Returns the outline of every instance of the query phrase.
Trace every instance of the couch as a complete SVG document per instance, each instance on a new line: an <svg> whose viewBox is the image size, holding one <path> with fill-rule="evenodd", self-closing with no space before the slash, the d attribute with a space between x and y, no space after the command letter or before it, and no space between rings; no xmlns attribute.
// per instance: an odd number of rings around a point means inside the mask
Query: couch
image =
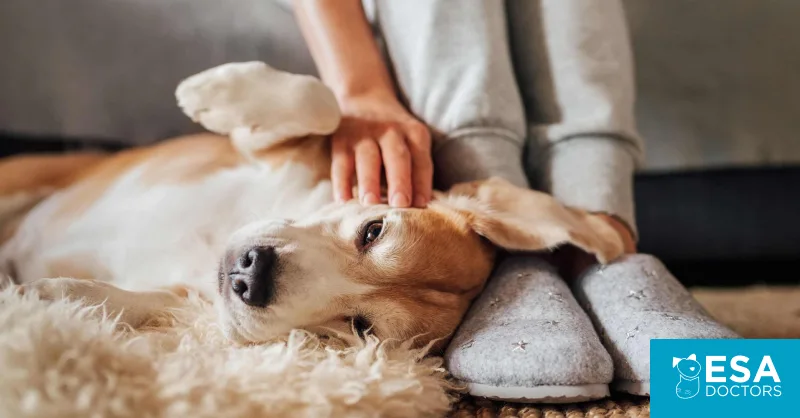
<svg viewBox="0 0 800 418"><path fill-rule="evenodd" d="M797 133L800 127L800 42L795 30L800 4L793 0L624 0L637 68L637 119L645 141L647 159L636 179L637 216L641 237L640 250L661 256L686 284L738 284L760 281L798 282L798 278L779 270L800 268L800 139ZM147 80L147 59L175 60L202 70L213 64L202 60L207 56L224 63L228 53L224 48L198 53L194 48L208 17L233 20L244 33L281 31L284 36L299 36L291 26L262 28L255 17L260 13L281 13L292 19L285 7L268 2L248 2L255 10L232 8L214 0L172 1L170 7L180 8L181 21L166 22L155 3L117 2L111 4L96 0L72 0L69 7L57 0L44 0L36 5L52 15L54 25L23 25L29 0L5 0L0 6L0 40L18 36L26 42L11 42L5 57L11 64L16 59L35 60L42 74L26 74L25 67L0 63L7 77L0 79L0 90L12 95L25 95L28 104L47 99L40 89L53 89L70 97L81 97L80 60L93 59L92 64L104 66L109 78L100 82L112 95L92 95L87 100L124 100L125 89L146 88L164 93L146 109L132 109L118 125L127 126L134 136L149 138L148 122L165 115L179 115L170 95L177 80ZM69 150L79 146L23 121L37 107L23 108L11 106L19 97L0 97L0 156L25 151ZM138 68L120 68L114 54L138 54L147 49L132 36L104 55L93 55L108 30L126 30L123 25L163 33L163 41L185 46L183 56L145 56ZM142 73L143 86L115 86L114 73L121 71ZM60 39L59 30L74 34L77 44L51 47L52 39ZM113 138L100 138L93 143L108 150L120 148ZM290 71L293 52L267 42L260 47L276 49L286 56ZM68 130L88 115L78 114L62 127ZM257 58L260 52L257 47L248 53ZM180 129L193 129L190 120ZM64 115L52 114L53 121Z"/></svg>

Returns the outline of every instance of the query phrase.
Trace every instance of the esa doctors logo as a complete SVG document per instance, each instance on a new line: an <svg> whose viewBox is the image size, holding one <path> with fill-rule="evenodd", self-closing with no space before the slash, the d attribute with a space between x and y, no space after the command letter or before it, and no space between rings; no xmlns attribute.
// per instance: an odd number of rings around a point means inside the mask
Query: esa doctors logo
<svg viewBox="0 0 800 418"><path fill-rule="evenodd" d="M759 367L750 385L751 370L746 367L750 360L747 356L738 355L729 360L732 373L729 378L731 382L724 376L715 372L724 373L726 369L723 363L727 360L726 356L706 356L705 396L733 396L773 396L780 397L782 393L780 383L780 378L769 355L763 356ZM677 368L679 379L676 389L676 397L683 399L695 398L701 391L700 378L702 367L694 353L686 358L673 357L673 368ZM771 384L761 384L762 378L771 378Z"/></svg>
<svg viewBox="0 0 800 418"><path fill-rule="evenodd" d="M695 397L700 391L699 376L701 371L701 367L700 363L696 361L696 355L692 354L686 358L673 357L672 367L678 369L679 379L676 389L676 395L682 399L687 399Z"/></svg>
<svg viewBox="0 0 800 418"><path fill-rule="evenodd" d="M680 412L682 417L701 416L720 416L725 413L736 415L752 412L764 413L768 411L782 412L788 410L790 399L800 398L800 359L796 358L800 350L800 340L651 340L651 413L654 417L671 416Z"/></svg>
<svg viewBox="0 0 800 418"><path fill-rule="evenodd" d="M782 397L780 377L770 355L761 356L759 363L752 363L750 358L744 355L737 355L730 358L726 356L706 356L705 391L705 396L734 397L742 396L747 397ZM750 369L756 364L759 364L754 376Z"/></svg>

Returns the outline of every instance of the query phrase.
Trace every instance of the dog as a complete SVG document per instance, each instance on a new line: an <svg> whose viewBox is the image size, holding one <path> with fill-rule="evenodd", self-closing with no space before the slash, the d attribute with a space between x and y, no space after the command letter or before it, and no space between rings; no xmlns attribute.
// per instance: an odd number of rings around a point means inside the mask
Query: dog
<svg viewBox="0 0 800 418"><path fill-rule="evenodd" d="M676 397L683 399L689 399L694 397L700 392L699 377L701 370L701 365L696 359L696 355L692 354L686 358L673 357L673 368L677 368L679 376L679 380L676 386Z"/></svg>
<svg viewBox="0 0 800 418"><path fill-rule="evenodd" d="M433 201L424 209L395 209L383 204L365 208L356 201L334 203L329 175L331 161L328 137L340 122L339 108L331 91L316 78L285 73L258 62L224 64L185 79L176 90L182 110L211 131L111 154L86 153L11 157L0 162L0 266L21 293L34 293L44 299L68 298L103 307L134 329L184 303L192 291L216 303L221 328L229 339L240 344L259 343L297 328L322 333L369 332L382 339L414 340L416 345L446 340L454 331L474 298L481 292L499 251L542 251L569 243L593 255L603 264L623 254L621 237L596 215L563 206L547 194L521 189L499 179L459 184L445 192L436 192Z"/></svg>

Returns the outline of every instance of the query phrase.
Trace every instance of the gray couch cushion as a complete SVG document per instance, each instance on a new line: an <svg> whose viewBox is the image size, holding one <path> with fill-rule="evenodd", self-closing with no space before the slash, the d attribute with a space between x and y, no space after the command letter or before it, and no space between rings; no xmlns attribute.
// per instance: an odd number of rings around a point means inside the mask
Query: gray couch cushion
<svg viewBox="0 0 800 418"><path fill-rule="evenodd" d="M27 134L125 138L142 143L200 128L181 115L174 103L173 88L182 77L228 61L262 59L290 71L311 72L315 71L285 0L250 0L228 3L215 0L117 0L1 0L0 5L0 47L4 61L0 68L0 129ZM648 170L698 168L717 166L800 163L800 144L797 134L800 101L800 38L795 27L800 5L797 0L624 0L631 29L638 76L638 121L646 142ZM87 109L116 109L99 115Z"/></svg>
<svg viewBox="0 0 800 418"><path fill-rule="evenodd" d="M800 13L800 2L793 0L624 0L632 35L637 71L638 102L637 113L640 129L646 140L647 169L703 168L725 166L775 165L800 162L800 142L798 135L800 112L800 39L797 35L797 17Z"/></svg>

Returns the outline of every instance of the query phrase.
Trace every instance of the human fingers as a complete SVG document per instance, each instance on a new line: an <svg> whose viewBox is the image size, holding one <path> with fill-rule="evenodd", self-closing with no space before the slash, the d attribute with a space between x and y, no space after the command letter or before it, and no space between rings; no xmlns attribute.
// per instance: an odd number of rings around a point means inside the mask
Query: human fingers
<svg viewBox="0 0 800 418"><path fill-rule="evenodd" d="M381 151L382 160L385 168L388 190L389 204L393 207L405 208L411 206L412 186L411 176L412 166L411 158L408 145L405 139L397 129L388 129L379 140Z"/></svg>
<svg viewBox="0 0 800 418"><path fill-rule="evenodd" d="M358 184L359 194L359 198L362 204L371 205L380 203L381 154L377 142L369 138L364 138L356 142L353 149L355 160L356 175Z"/></svg>
<svg viewBox="0 0 800 418"><path fill-rule="evenodd" d="M419 125L412 125L407 131L408 145L412 163L411 170L413 193L414 191L413 204L414 207L425 207L432 197L433 169L433 164L431 154L431 141L429 129L420 123Z"/></svg>
<svg viewBox="0 0 800 418"><path fill-rule="evenodd" d="M335 199L340 202L344 202L353 198L352 187L355 170L355 162L353 152L348 141L344 138L335 136L332 140L331 180Z"/></svg>

